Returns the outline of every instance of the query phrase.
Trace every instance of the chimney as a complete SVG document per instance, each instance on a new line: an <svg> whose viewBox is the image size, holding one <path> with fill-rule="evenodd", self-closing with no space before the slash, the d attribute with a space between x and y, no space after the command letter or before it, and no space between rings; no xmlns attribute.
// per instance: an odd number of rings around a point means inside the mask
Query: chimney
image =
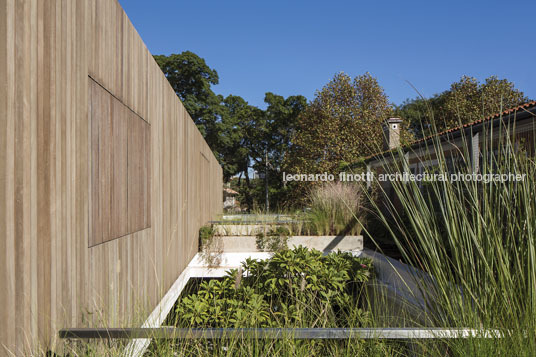
<svg viewBox="0 0 536 357"><path fill-rule="evenodd" d="M400 135L402 119L400 118L390 118L386 120L386 121L383 127L384 141L384 150L390 150L395 148L400 145Z"/></svg>

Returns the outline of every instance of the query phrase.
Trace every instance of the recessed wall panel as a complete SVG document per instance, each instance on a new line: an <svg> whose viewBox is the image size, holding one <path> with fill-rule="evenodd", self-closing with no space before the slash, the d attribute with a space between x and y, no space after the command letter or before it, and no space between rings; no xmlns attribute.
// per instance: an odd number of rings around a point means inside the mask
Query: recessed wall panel
<svg viewBox="0 0 536 357"><path fill-rule="evenodd" d="M94 80L90 78L89 101L89 119L91 123L91 201L90 246L107 242L150 227L150 125Z"/></svg>

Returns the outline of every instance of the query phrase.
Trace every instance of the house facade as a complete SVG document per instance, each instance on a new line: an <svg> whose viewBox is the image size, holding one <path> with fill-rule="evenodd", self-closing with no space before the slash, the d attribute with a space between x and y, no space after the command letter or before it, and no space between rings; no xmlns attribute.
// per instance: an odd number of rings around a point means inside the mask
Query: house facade
<svg viewBox="0 0 536 357"><path fill-rule="evenodd" d="M449 169L453 169L457 160L471 160L466 163L471 165L473 172L479 172L482 158L485 152L490 150L497 151L499 145L504 145L505 132L509 132L513 147L517 150L524 150L531 155L535 155L536 101L532 101L471 123L465 124L434 135L416 141L403 147L399 147L400 128L401 118L391 118L386 121L384 132L385 140L384 151L366 158L367 171L372 172L382 171L387 163L394 160L402 154L405 160L404 164L405 170L414 175L423 174L426 168L438 165L438 156L442 156L446 159Z"/></svg>
<svg viewBox="0 0 536 357"><path fill-rule="evenodd" d="M397 181L415 180L421 189L428 179L453 179L452 175L469 174L478 177L484 160L488 160L490 151L496 154L502 148L509 146L516 152L523 152L534 157L535 151L536 113L536 101L532 101L471 123L465 124L434 135L415 141L408 145L401 147L399 141L402 120L398 118L391 118L386 121L384 128L384 151L365 159L367 175L377 177L384 196L390 204L384 208L390 207L398 211L400 207L400 202L393 189L392 180L381 180L381 175L392 177L398 173ZM440 163L446 164L443 170L439 170ZM430 172L438 172L439 174L431 177Z"/></svg>

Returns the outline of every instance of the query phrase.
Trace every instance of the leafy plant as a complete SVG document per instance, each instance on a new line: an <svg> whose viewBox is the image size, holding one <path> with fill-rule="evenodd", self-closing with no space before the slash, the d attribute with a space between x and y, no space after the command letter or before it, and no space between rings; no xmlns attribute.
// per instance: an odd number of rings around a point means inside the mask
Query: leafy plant
<svg viewBox="0 0 536 357"><path fill-rule="evenodd" d="M202 259L206 262L208 266L218 266L221 260L221 253L223 252L222 243L220 237L216 233L215 228L211 225L205 225L200 228L199 233L199 248L201 255Z"/></svg>
<svg viewBox="0 0 536 357"><path fill-rule="evenodd" d="M287 248L287 244L290 233L289 229L283 226L278 226L270 229L265 233L260 231L256 236L256 243L259 250L264 251L274 252L283 250Z"/></svg>
<svg viewBox="0 0 536 357"><path fill-rule="evenodd" d="M309 250L301 246L291 250L283 250L276 253L271 259L259 260L248 259L242 263L241 269L230 270L222 280L215 279L201 282L197 292L182 298L176 307L176 325L190 327L313 327L341 326L356 327L368 324L369 318L360 305L359 299L364 285L372 275L371 260L355 257L349 253L332 253L325 255L316 250ZM348 316L356 316L355 309L361 311L359 321L349 320Z"/></svg>
<svg viewBox="0 0 536 357"><path fill-rule="evenodd" d="M205 225L200 228L199 233L199 242L201 246L203 246L209 243L213 238L215 234L215 231L212 225Z"/></svg>

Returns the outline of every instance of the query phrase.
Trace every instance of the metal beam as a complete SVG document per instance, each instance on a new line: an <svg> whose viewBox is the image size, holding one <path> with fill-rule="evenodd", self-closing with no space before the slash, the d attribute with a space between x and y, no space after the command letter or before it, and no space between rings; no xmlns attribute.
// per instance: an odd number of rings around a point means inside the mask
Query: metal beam
<svg viewBox="0 0 536 357"><path fill-rule="evenodd" d="M432 328L293 328L217 328L195 329L168 327L154 328L77 328L60 330L59 337L65 339L146 339L150 338L163 339L227 339L236 338L259 339L389 339L442 339L465 338L502 338L502 332L490 329L472 329Z"/></svg>

